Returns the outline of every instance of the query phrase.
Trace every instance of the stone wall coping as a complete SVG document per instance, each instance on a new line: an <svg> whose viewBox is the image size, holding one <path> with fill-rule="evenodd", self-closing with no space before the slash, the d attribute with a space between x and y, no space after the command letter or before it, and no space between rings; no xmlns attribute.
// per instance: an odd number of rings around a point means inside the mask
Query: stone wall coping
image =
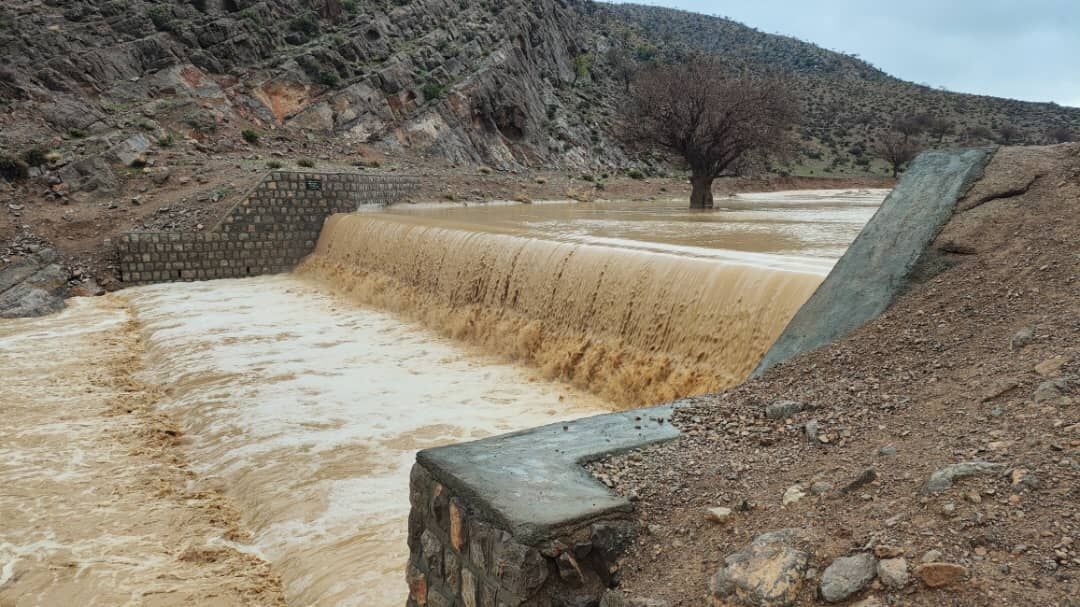
<svg viewBox="0 0 1080 607"><path fill-rule="evenodd" d="M798 311L755 369L753 376L759 376L772 366L796 355L825 345L841 338L884 312L908 286L923 254L952 216L957 203L980 177L996 148L974 148L957 150L924 152L912 163L896 186L816 291Z"/></svg>
<svg viewBox="0 0 1080 607"><path fill-rule="evenodd" d="M582 464L613 454L676 438L681 433L670 422L677 403L595 416L454 445L424 450L416 458L437 480L481 510L484 516L513 534L515 540L527 545L534 545L593 520L631 511L631 503L625 498L614 494L584 469Z"/></svg>

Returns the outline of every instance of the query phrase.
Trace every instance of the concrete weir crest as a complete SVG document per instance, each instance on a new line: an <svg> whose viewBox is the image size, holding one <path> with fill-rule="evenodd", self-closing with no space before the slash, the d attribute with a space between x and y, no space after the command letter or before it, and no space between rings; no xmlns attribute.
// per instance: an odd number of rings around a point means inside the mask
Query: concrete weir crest
<svg viewBox="0 0 1080 607"><path fill-rule="evenodd" d="M598 416L419 452L410 481L408 607L435 605L477 607L594 604L615 582L616 561L636 534L630 501L614 494L585 471L581 464L610 454L676 438L680 432L670 422L678 401L668 405ZM994 149L925 152L916 161L820 287L795 316L755 370L757 375L783 360L839 339L882 313L910 285L924 253L953 214L958 202L981 175Z"/></svg>

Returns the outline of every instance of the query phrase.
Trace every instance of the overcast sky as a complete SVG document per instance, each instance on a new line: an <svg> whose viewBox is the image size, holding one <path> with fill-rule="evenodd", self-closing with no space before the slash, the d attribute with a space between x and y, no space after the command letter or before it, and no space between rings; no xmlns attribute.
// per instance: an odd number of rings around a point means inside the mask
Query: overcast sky
<svg viewBox="0 0 1080 607"><path fill-rule="evenodd" d="M1080 0L763 0L635 0L640 4L653 4L731 18L762 31L793 36L832 50L854 53L887 72L903 79L958 91L1037 101L1051 101L1080 108Z"/></svg>

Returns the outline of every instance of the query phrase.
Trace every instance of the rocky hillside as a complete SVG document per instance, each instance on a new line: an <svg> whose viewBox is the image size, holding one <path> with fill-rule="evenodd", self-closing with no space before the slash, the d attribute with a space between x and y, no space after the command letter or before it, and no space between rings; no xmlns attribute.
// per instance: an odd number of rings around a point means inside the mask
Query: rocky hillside
<svg viewBox="0 0 1080 607"><path fill-rule="evenodd" d="M1080 130L1080 110L943 92L896 80L861 61L793 39L762 33L731 21L665 9L574 0L379 0L12 0L0 6L0 47L8 61L0 69L0 174L8 178L47 174L64 192L113 186L119 165L141 167L149 149L183 145L207 154L243 151L258 142L334 144L337 155L362 155L368 147L456 164L485 164L501 168L529 166L626 168L637 163L627 157L612 135L628 78L646 62L677 60L691 52L718 53L735 69L768 70L787 78L804 103L802 157L789 169L829 174L871 170L870 150L877 135L897 116L931 114L947 118L955 127L934 143L984 142L994 137L1039 143L1055 128Z"/></svg>

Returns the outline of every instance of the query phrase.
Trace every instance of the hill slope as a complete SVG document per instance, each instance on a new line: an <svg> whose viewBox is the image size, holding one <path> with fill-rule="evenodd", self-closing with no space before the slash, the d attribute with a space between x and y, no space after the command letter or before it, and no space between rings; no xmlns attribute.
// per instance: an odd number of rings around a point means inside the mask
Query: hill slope
<svg viewBox="0 0 1080 607"><path fill-rule="evenodd" d="M0 6L0 47L9 61L0 71L2 171L8 178L26 169L18 162L64 164L104 154L106 162L128 161L155 144L200 142L213 153L245 149L240 130L249 129L295 141L335 139L345 154L363 145L456 163L485 163L497 166L624 167L631 163L611 135L625 91L620 75L647 62L677 60L692 52L718 53L735 70L770 71L788 80L804 104L802 166L816 166L821 173L869 170L867 151L879 132L897 116L933 114L954 122L957 132L940 143L980 142L1006 125L1017 127L1016 142L1042 142L1053 127L1080 129L1080 109L950 93L897 80L858 59L793 39L764 33L728 20L667 9L629 5L604 5L582 0L494 1L223 0L19 0ZM63 179L80 189L85 173L103 170L100 163L69 169ZM141 132L129 155L117 144ZM58 152L50 160L31 148Z"/></svg>

